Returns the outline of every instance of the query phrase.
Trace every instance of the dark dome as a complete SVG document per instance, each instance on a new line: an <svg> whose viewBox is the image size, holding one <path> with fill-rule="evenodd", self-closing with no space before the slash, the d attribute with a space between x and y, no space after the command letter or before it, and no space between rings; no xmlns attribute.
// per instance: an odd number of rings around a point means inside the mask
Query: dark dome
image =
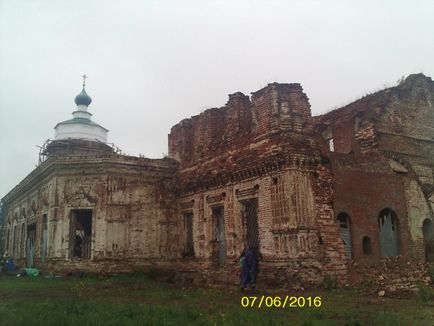
<svg viewBox="0 0 434 326"><path fill-rule="evenodd" d="M91 97L87 94L84 88L83 89L80 94L79 94L75 97L75 101L76 105L82 105L89 106L92 101Z"/></svg>

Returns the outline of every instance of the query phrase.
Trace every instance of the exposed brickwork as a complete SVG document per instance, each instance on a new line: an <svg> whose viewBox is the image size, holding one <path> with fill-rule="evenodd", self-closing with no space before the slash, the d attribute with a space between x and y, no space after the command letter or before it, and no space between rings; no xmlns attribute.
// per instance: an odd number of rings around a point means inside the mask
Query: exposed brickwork
<svg viewBox="0 0 434 326"><path fill-rule="evenodd" d="M247 96L239 92L232 94L224 107L209 109L172 127L168 138L170 159L154 160L118 155L106 145L76 141L52 143L47 149L48 160L41 164L3 199L7 249L20 264L26 256L25 242L35 234L35 262L40 268L71 269L111 272L125 272L144 267L154 266L175 278L193 282L238 282L238 257L249 242L257 242L262 253L260 282L289 286L317 285L327 273L337 274L341 283L348 282L348 266L371 266L380 262L382 256L392 254L423 264L429 255L427 248L434 247L434 237L422 229L433 219L434 193L434 83L424 75L411 75L401 85L375 93L337 110L312 118L308 99L299 84L271 84ZM91 210L90 259L74 251L74 238L84 232L79 225L88 213L82 209ZM46 263L43 258L44 234L48 234ZM336 219L346 213L350 221Z"/></svg>
<svg viewBox="0 0 434 326"><path fill-rule="evenodd" d="M265 152L260 151L267 147L262 143L279 142L282 137L279 132L291 132L292 144L298 143L300 150L303 146L303 140L300 134L312 131L310 107L307 96L303 93L300 84L280 84L274 83L252 94L251 103L248 97L239 92L229 96L229 100L225 107L218 109L209 109L199 115L182 121L173 127L169 136L169 156L181 162L182 166L186 166L198 163L202 160L209 160L210 156L229 156L231 150L239 152L243 150L248 155L259 153L262 157L270 153L270 148ZM255 151L253 143L257 143L256 147L261 147ZM242 154L238 159L245 159ZM309 150L312 146L311 144L307 144ZM277 143L274 147L281 145Z"/></svg>
<svg viewBox="0 0 434 326"><path fill-rule="evenodd" d="M358 262L370 264L378 262L381 256L379 233L379 213L386 208L392 209L397 214L400 254L407 258L425 262L425 248L427 239L423 238L422 226L426 219L433 220L433 211L429 203L429 190L433 184L432 178L434 166L434 84L431 79L420 74L409 76L402 84L365 97L345 107L315 118L316 128L319 132L327 128L331 130L335 145L335 153L328 154L332 164L334 193L334 213L336 217L343 211L351 217L351 227L353 258ZM366 235L372 240L372 252L368 254L363 253L363 239Z"/></svg>
<svg viewBox="0 0 434 326"><path fill-rule="evenodd" d="M360 264L354 263L349 266L351 284L357 285L367 293L387 297L396 297L400 298L411 297L418 291L416 283L421 282L427 285L433 283L428 273L429 265L422 262L416 262L412 260L401 257L383 258L380 263L375 266L360 266Z"/></svg>
<svg viewBox="0 0 434 326"><path fill-rule="evenodd" d="M261 267L263 279L281 284L303 284L320 282L325 273L337 273L345 280L346 270L342 242L339 238L338 228L334 220L332 206L332 182L329 167L322 165L320 151L315 140L309 103L299 84L278 84L274 83L254 93L250 104L249 98L239 93L230 96L228 104L220 109L213 109L218 124L222 118L215 110L220 110L234 137L211 138L198 132L204 128L205 116L210 116L209 110L191 119L194 142L209 146L206 156L193 155L191 160L181 160L182 167L178 174L181 187L181 208L185 206L185 212L192 212L194 217L195 259L180 263L179 269L202 270L204 266L217 264L212 255L215 245L212 236L213 221L210 216L213 206L218 205L224 209L226 248L228 263L219 267L221 278L236 280L233 271L241 251L247 246L246 221L242 212L245 201L256 198L260 250L263 256ZM185 122L173 127L169 140L171 157L179 159L186 150L183 146L188 142L177 137ZM228 135L228 129L223 128L221 134ZM198 144L193 144L192 149L197 148ZM209 198L220 198L218 202ZM190 208L188 203L194 203Z"/></svg>

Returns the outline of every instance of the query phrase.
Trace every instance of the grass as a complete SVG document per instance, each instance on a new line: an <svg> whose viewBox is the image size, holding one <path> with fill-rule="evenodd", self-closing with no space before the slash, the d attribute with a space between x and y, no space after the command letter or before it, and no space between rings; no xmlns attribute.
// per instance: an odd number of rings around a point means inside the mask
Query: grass
<svg viewBox="0 0 434 326"><path fill-rule="evenodd" d="M319 290L297 293L286 293L281 291L265 292L240 292L236 289L203 288L162 283L154 280L148 275L133 275L101 278L95 277L55 279L4 276L0 276L0 325L188 325L416 325L434 325L434 302L421 302L416 296L412 299L392 299L362 296L355 289L345 290L340 289L330 292ZM318 308L243 308L240 303L241 296L279 296L284 297L288 294L300 296L321 296L323 305Z"/></svg>

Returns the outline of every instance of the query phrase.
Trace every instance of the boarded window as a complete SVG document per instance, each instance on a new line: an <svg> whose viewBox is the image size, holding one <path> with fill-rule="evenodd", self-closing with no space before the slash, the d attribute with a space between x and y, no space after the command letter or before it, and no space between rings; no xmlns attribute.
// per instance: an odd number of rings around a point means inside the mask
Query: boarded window
<svg viewBox="0 0 434 326"><path fill-rule="evenodd" d="M184 229L184 238L185 236L184 249L183 256L187 257L190 256L194 256L193 232L193 213L187 213L183 215Z"/></svg>
<svg viewBox="0 0 434 326"><path fill-rule="evenodd" d="M339 214L337 219L339 224L339 228L341 237L344 243L345 254L346 254L347 259L352 259L352 240L351 236L350 219L349 215L345 213L340 213L342 214Z"/></svg>
<svg viewBox="0 0 434 326"><path fill-rule="evenodd" d="M107 221L106 232L106 247L107 253L114 254L114 255L118 254L122 254L125 249L126 244L128 244L127 235L127 229L125 221Z"/></svg>
<svg viewBox="0 0 434 326"><path fill-rule="evenodd" d="M372 247L370 238L368 236L364 236L362 242L363 254L368 255L370 255L372 252Z"/></svg>
<svg viewBox="0 0 434 326"><path fill-rule="evenodd" d="M385 209L381 211L378 219L381 256L383 257L398 256L400 253L399 242L398 221L396 213L390 209Z"/></svg>

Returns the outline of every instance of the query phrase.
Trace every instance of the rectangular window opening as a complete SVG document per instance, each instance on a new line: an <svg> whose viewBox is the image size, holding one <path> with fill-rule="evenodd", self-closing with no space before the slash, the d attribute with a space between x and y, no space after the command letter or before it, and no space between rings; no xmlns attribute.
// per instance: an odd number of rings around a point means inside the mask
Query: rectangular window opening
<svg viewBox="0 0 434 326"><path fill-rule="evenodd" d="M183 256L186 257L190 257L194 256L193 232L193 213L185 213L183 216L185 242Z"/></svg>
<svg viewBox="0 0 434 326"><path fill-rule="evenodd" d="M246 234L245 243L248 248L259 248L259 242L258 219L257 213L258 207L258 201L256 198L254 199L247 200L243 202L244 210L244 214L246 229Z"/></svg>
<svg viewBox="0 0 434 326"><path fill-rule="evenodd" d="M213 224L214 228L213 229L213 236L215 244L215 255L219 264L224 264L226 260L226 248L225 237L224 214L224 210L223 206L212 207Z"/></svg>
<svg viewBox="0 0 434 326"><path fill-rule="evenodd" d="M21 258L25 258L25 227L25 223L23 223L21 224L20 241L20 256Z"/></svg>
<svg viewBox="0 0 434 326"><path fill-rule="evenodd" d="M91 246L92 224L92 209L78 209L71 211L71 230L70 243L71 257L81 259L91 259Z"/></svg>
<svg viewBox="0 0 434 326"><path fill-rule="evenodd" d="M26 251L26 262L28 267L33 267L34 263L35 250L36 238L36 223L32 223L27 226L27 230Z"/></svg>
<svg viewBox="0 0 434 326"><path fill-rule="evenodd" d="M48 237L48 231L47 218L47 214L43 214L42 219L42 238L41 249L41 262L44 263L46 262L47 253Z"/></svg>

